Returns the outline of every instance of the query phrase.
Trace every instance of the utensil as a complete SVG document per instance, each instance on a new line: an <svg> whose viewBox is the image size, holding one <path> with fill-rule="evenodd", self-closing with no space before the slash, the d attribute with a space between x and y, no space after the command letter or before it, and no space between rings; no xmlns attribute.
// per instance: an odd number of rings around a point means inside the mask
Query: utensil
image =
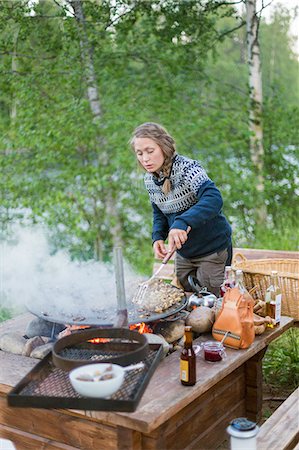
<svg viewBox="0 0 299 450"><path fill-rule="evenodd" d="M123 327L128 328L128 315L126 301L125 291L124 276L123 263L122 248L117 246L114 250L114 257L115 279L116 283L117 305L117 315L116 322L113 327L119 328Z"/></svg>
<svg viewBox="0 0 299 450"><path fill-rule="evenodd" d="M133 298L133 302L136 303L141 303L143 299L150 284L156 279L163 268L166 265L177 249L175 246L173 249L169 251L162 261L161 265L160 266L150 279L140 284L138 289L136 293ZM186 231L187 235L191 230L191 227L189 225Z"/></svg>
<svg viewBox="0 0 299 450"><path fill-rule="evenodd" d="M158 275L161 271L163 268L168 262L175 252L176 250L176 246L173 250L169 251L162 261L161 265L160 266L152 276L150 279L140 284L136 293L134 296L132 301L135 303L141 303L145 295L148 288L158 276Z"/></svg>

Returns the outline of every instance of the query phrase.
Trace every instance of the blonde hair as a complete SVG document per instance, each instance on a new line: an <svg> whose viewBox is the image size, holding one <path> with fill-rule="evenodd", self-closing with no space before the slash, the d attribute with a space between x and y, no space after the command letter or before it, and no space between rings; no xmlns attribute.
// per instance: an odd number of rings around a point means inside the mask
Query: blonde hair
<svg viewBox="0 0 299 450"><path fill-rule="evenodd" d="M162 187L162 191L166 194L170 193L171 188L170 175L172 166L173 158L176 152L175 144L174 140L167 130L160 125L156 123L151 122L147 122L138 126L134 131L130 140L130 144L134 151L134 144L136 138L149 138L153 140L161 149L163 153L164 157L164 162L161 168L161 171L165 179Z"/></svg>

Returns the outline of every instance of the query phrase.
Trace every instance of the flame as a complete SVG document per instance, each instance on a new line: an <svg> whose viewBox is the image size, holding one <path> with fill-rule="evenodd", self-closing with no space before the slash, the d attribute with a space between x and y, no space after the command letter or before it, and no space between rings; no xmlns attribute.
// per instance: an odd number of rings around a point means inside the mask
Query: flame
<svg viewBox="0 0 299 450"><path fill-rule="evenodd" d="M61 332L59 334L59 339L66 336L70 335L73 331L90 328L90 326L86 325L67 325L65 329ZM93 338L93 339L86 341L91 343L98 344L108 342L112 339L106 338Z"/></svg>
<svg viewBox="0 0 299 450"><path fill-rule="evenodd" d="M96 344L105 343L110 341L112 339L106 338L92 338L94 339L88 340L88 342Z"/></svg>
<svg viewBox="0 0 299 450"><path fill-rule="evenodd" d="M149 333L153 333L153 331L149 325L147 325L143 322L135 324L134 325L130 325L130 330L134 330L138 331L140 334Z"/></svg>

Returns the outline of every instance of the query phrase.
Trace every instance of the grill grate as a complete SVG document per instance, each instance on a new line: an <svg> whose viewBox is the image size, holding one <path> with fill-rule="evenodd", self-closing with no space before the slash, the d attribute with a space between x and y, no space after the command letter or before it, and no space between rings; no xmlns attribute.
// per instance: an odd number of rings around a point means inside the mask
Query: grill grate
<svg viewBox="0 0 299 450"><path fill-rule="evenodd" d="M162 345L150 344L150 349L147 357L143 360L144 364L143 368L136 369L126 373L124 381L120 389L109 398L105 399L96 399L83 397L74 390L69 380L68 372L56 367L53 363L50 354L45 358L8 394L8 403L12 406L50 408L68 408L73 409L96 410L134 411L137 406L149 380L162 356Z"/></svg>

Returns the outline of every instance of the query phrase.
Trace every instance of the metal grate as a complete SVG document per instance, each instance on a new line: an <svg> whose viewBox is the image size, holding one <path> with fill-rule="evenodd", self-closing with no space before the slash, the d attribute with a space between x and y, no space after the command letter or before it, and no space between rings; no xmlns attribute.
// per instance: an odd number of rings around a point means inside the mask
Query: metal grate
<svg viewBox="0 0 299 450"><path fill-rule="evenodd" d="M110 397L105 399L96 399L83 397L74 390L69 380L68 372L56 367L49 356L42 360L8 395L8 403L12 406L52 408L88 409L95 410L134 411L137 406L147 384L162 356L162 345L151 344L149 353L143 361L144 367L127 372L123 383L120 389Z"/></svg>
<svg viewBox="0 0 299 450"><path fill-rule="evenodd" d="M120 356L124 353L122 352L106 352L99 350L100 351L94 350L89 350L87 349L83 350L78 348L72 347L74 348L67 348L63 349L59 352L59 356L66 359L77 360L86 360L103 362L107 360L112 357Z"/></svg>

